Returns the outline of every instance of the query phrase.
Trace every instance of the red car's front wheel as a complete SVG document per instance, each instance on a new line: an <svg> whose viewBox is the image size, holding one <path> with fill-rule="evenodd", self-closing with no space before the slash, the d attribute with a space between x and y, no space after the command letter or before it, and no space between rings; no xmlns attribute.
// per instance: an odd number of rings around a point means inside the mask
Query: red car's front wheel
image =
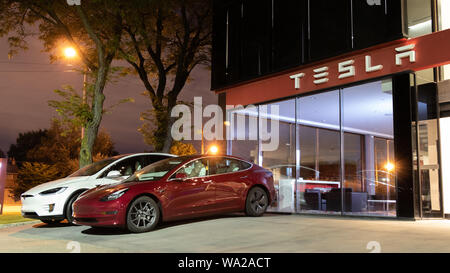
<svg viewBox="0 0 450 273"><path fill-rule="evenodd" d="M127 229L132 232L137 233L147 232L154 229L157 225L159 221L160 217L160 211L158 206L156 202L151 198L147 196L142 196L133 201L130 206L127 213Z"/></svg>

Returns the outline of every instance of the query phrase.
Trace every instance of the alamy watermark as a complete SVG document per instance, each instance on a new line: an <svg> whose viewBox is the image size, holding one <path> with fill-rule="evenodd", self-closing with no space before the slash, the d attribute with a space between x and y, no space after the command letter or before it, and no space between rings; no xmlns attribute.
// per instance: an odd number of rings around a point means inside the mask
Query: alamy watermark
<svg viewBox="0 0 450 273"><path fill-rule="evenodd" d="M172 138L177 141L186 140L196 140L217 141L228 140L226 141L241 140L258 141L258 137L261 142L261 147L262 151L274 151L278 149L279 145L279 127L280 118L278 105L264 105L257 107L253 105L249 105L245 107L241 105L226 105L227 112L225 121L222 108L218 105L209 105L203 108L202 97L195 97L193 109L187 105L180 104L172 108L171 117L178 118L172 126L171 131ZM205 118L209 120L203 123Z"/></svg>
<svg viewBox="0 0 450 273"><path fill-rule="evenodd" d="M367 0L367 4L372 6L376 5L377 6L381 6L381 0Z"/></svg>
<svg viewBox="0 0 450 273"><path fill-rule="evenodd" d="M74 6L75 5L80 6L81 4L81 0L66 0L68 5L70 6Z"/></svg>
<svg viewBox="0 0 450 273"><path fill-rule="evenodd" d="M370 253L381 253L382 249L381 251L381 244L377 241L371 241L367 243L366 248L368 250L370 250L369 254Z"/></svg>
<svg viewBox="0 0 450 273"><path fill-rule="evenodd" d="M69 252L71 253L81 253L81 244L77 241L71 241L66 244L66 249L71 251Z"/></svg>

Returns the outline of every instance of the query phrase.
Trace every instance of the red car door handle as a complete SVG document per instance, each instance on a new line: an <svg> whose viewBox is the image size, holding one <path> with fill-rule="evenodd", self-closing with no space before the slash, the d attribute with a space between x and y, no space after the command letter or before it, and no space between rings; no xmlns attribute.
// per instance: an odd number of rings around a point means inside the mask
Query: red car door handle
<svg viewBox="0 0 450 273"><path fill-rule="evenodd" d="M214 181L211 180L207 180L209 181L205 181L202 183L212 183Z"/></svg>
<svg viewBox="0 0 450 273"><path fill-rule="evenodd" d="M241 176L243 177L239 177L242 179L248 178L248 176Z"/></svg>

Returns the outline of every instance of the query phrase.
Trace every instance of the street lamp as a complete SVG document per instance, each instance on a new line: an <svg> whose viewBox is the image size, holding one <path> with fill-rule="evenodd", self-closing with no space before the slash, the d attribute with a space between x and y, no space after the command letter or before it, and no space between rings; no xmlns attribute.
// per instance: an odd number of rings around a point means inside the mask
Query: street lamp
<svg viewBox="0 0 450 273"><path fill-rule="evenodd" d="M215 145L211 146L208 150L208 154L216 155L219 151L219 148Z"/></svg>
<svg viewBox="0 0 450 273"><path fill-rule="evenodd" d="M87 69L84 69L83 72L83 80L82 101L83 105L87 103L87 97L86 93L87 83ZM75 48L71 47L67 47L63 49L64 56L68 59L73 59L77 57L77 52ZM82 126L81 131L81 139L83 139L84 138L85 130L84 126Z"/></svg>
<svg viewBox="0 0 450 273"><path fill-rule="evenodd" d="M64 56L69 59L75 58L77 54L76 50L72 47L68 47L64 49Z"/></svg>

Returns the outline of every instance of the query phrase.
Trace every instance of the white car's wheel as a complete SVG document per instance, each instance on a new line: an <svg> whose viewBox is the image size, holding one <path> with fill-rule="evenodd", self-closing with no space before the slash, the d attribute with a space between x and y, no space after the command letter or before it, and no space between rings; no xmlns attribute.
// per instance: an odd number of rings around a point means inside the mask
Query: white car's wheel
<svg viewBox="0 0 450 273"><path fill-rule="evenodd" d="M70 225L74 225L73 220L74 222L74 219L72 213L73 213L72 206L75 201L81 193L82 192L80 192L71 197L67 203L65 211L65 216L67 220Z"/></svg>

